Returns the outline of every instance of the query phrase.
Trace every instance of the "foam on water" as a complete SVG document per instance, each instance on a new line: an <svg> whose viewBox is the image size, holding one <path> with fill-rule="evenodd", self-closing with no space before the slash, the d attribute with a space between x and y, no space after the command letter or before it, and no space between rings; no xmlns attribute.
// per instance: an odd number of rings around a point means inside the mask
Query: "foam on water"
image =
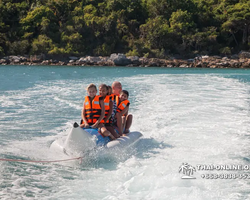
<svg viewBox="0 0 250 200"><path fill-rule="evenodd" d="M186 162L193 166L200 164L232 164L249 165L249 84L241 81L237 78L232 78L218 74L175 74L148 74L123 77L121 81L125 89L130 91L131 108L134 118L132 129L143 133L144 137L132 148L119 157L113 158L93 154L80 165L76 161L72 165L56 164L16 163L0 162L0 199L103 199L107 200L120 199L245 199L250 197L249 190L249 181L244 179L212 180L200 178L202 171L195 171L195 180L182 180L178 169L182 163ZM84 94L79 95L79 89L83 90L86 85L90 83L89 79L83 80L66 79L62 80L41 81L32 86L21 90L9 90L1 94L0 99L1 113L0 117L1 141L2 148L0 150L1 157L41 160L60 159L60 155L50 151L49 146L53 140L66 135L73 122L79 120ZM113 79L98 78L90 82L111 82Z"/></svg>

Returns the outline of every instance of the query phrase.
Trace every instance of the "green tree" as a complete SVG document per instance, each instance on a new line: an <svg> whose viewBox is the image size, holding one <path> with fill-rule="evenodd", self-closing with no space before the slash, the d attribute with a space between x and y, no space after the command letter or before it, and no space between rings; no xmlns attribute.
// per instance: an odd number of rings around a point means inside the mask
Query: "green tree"
<svg viewBox="0 0 250 200"><path fill-rule="evenodd" d="M237 35L241 34L241 43L246 46L246 45L250 45L250 3L249 1L246 3L236 3L238 4L228 6L227 13L227 20L223 23L222 28L223 26L224 30L229 31L234 39L236 44L237 44L238 46L239 42L237 39Z"/></svg>
<svg viewBox="0 0 250 200"><path fill-rule="evenodd" d="M190 51L199 52L203 54L208 54L219 53L218 49L218 45L217 41L218 33L216 30L216 27L207 27L202 30L203 31L198 31L192 34L189 34L185 35L186 45L186 46Z"/></svg>
<svg viewBox="0 0 250 200"><path fill-rule="evenodd" d="M37 54L46 53L50 51L55 47L53 43L52 39L51 39L45 35L39 35L38 38L33 41L32 46L31 53L33 54Z"/></svg>
<svg viewBox="0 0 250 200"><path fill-rule="evenodd" d="M180 9L184 11L185 10L189 11L190 12L194 12L196 9L196 7L193 1L191 0L151 0L147 1L147 9L149 13L150 17L163 16L167 19L169 19L170 18L172 13Z"/></svg>
<svg viewBox="0 0 250 200"><path fill-rule="evenodd" d="M146 53L147 53L148 52L150 56L160 55L164 55L163 51L164 52L175 52L176 42L174 35L171 30L168 24L168 21L162 17L159 16L153 19L148 19L148 21L144 24L140 26L140 33L141 33L140 37L140 41L141 47L137 48L140 52L142 51ZM148 49L148 51L146 52L145 51Z"/></svg>
<svg viewBox="0 0 250 200"><path fill-rule="evenodd" d="M24 30L26 32L24 36L31 38L36 38L40 35L46 35L51 38L55 41L58 41L59 32L58 29L59 28L57 19L55 14L52 9L46 6L40 6L29 12L28 13L26 17L21 20L21 23Z"/></svg>
<svg viewBox="0 0 250 200"><path fill-rule="evenodd" d="M191 14L186 11L178 10L175 12L173 12L169 21L170 21L170 25L172 34L175 35L176 47L178 46L178 52L182 54L186 51L188 50L187 48L188 44L187 46L188 41L186 41L188 37L187 38L188 33L189 35L193 35L191 34L194 33L194 30L196 26L197 25L193 22L193 18Z"/></svg>

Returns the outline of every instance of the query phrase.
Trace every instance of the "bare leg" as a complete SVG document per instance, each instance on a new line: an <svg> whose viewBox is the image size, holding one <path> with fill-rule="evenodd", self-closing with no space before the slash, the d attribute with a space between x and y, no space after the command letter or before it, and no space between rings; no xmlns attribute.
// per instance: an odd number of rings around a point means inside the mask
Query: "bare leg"
<svg viewBox="0 0 250 200"><path fill-rule="evenodd" d="M101 126L98 128L100 128L100 132L106 137L110 137L111 140L115 140L116 139L106 128L102 123Z"/></svg>
<svg viewBox="0 0 250 200"><path fill-rule="evenodd" d="M133 117L132 114L128 114L130 115L127 115L126 119L126 123L124 133L125 134L129 133L129 130L132 124Z"/></svg>
<svg viewBox="0 0 250 200"><path fill-rule="evenodd" d="M122 116L122 128L121 128L122 130L123 132L126 124L126 116Z"/></svg>
<svg viewBox="0 0 250 200"><path fill-rule="evenodd" d="M114 129L113 126L106 126L107 130L116 138L119 138L121 136L118 134L117 133Z"/></svg>
<svg viewBox="0 0 250 200"><path fill-rule="evenodd" d="M119 134L121 137L123 132L122 127L122 118L121 114L117 112L115 116L117 120L117 125Z"/></svg>

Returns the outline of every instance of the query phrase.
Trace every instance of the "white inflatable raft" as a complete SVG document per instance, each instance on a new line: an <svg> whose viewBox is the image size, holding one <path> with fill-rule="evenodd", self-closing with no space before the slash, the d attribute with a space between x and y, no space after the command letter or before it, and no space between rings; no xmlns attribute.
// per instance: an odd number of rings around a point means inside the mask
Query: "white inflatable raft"
<svg viewBox="0 0 250 200"><path fill-rule="evenodd" d="M136 131L132 132L131 132L125 136L122 136L116 140L110 141L108 137L103 138L100 134L96 129L86 129L80 128L78 124L74 122L72 129L65 140L61 139L56 140L51 144L50 149L54 151L63 153L69 156L77 153L81 153L89 151L101 146L105 148L109 151L110 150L122 148L123 149L130 146L138 141L142 135L141 133Z"/></svg>

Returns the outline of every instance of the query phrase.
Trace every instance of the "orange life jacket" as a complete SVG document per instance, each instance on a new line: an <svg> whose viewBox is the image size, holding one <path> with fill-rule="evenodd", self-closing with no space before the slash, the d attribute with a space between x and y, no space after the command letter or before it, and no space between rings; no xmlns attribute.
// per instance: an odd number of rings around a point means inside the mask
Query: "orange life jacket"
<svg viewBox="0 0 250 200"><path fill-rule="evenodd" d="M105 115L104 119L99 123L104 123L104 120L107 116L109 112L110 108L110 99L112 99L112 96L108 95L104 98ZM110 121L109 118L106 122L107 123L111 122Z"/></svg>
<svg viewBox="0 0 250 200"><path fill-rule="evenodd" d="M127 107L130 103L129 100L120 101L120 99L118 99L117 108L117 112L120 112L126 108L126 105Z"/></svg>
<svg viewBox="0 0 250 200"><path fill-rule="evenodd" d="M85 112L85 116L89 125L92 125L100 118L101 114L101 108L99 98L101 96L95 96L93 100L92 101L91 103L90 98L91 97L87 96L86 95L84 104Z"/></svg>
<svg viewBox="0 0 250 200"><path fill-rule="evenodd" d="M113 102L117 102L116 103L117 106L119 101L119 96L114 94L109 95L111 96Z"/></svg>

